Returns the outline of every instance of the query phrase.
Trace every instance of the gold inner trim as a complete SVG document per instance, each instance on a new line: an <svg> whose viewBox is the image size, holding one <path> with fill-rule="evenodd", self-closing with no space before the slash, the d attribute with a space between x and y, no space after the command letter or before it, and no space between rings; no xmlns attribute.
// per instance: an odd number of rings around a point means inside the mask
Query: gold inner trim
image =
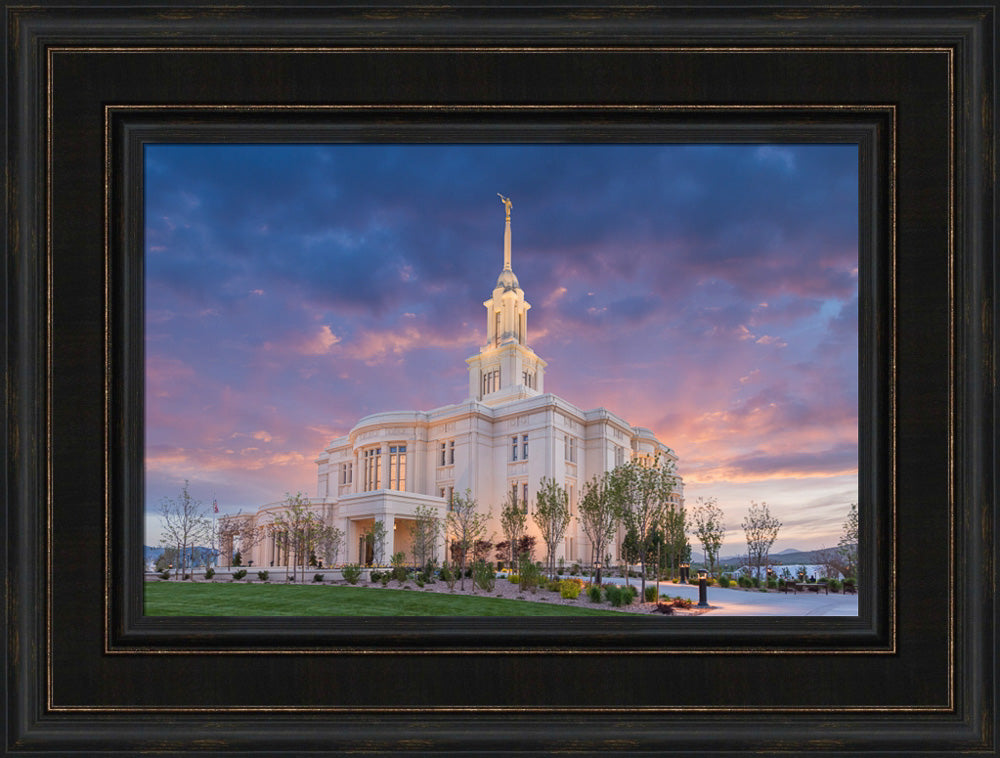
<svg viewBox="0 0 1000 758"><path fill-rule="evenodd" d="M189 106L167 105L106 106L105 111L105 410L105 567L110 568L109 436L110 422L110 289L109 230L111 153L109 113L119 110L183 109L188 110L377 110L577 110L661 111L730 110L854 110L859 112L892 111L892 129L890 193L890 249L891 311L893 329L889 395L891 412L890 479L893 556L889 591L891 599L890 630L893 653L896 645L897 580L896 457L896 349L896 117L896 106L802 105L758 105L638 106L626 105L530 106L498 105L442 106L431 105L267 106ZM840 47L836 46L772 47L481 47L272 47L219 48L190 46L132 48L65 46L48 48L46 78L46 227L45 231L46 325L46 442L51 441L52 294L51 185L53 151L52 102L53 55L57 53L254 52L533 52L544 53L631 52L767 53L774 52L872 53L941 52L948 54L949 143L948 170L948 269L950 306L954 304L954 68L953 47ZM52 701L52 462L50 454L46 462L46 651L47 709L52 712L108 712L165 711L182 713L231 711L248 712L476 712L668 712L676 710L703 712L758 712L762 711L816 713L843 712L946 712L954 708L954 637L955 611L954 582L949 580L949 702L948 708L907 706L844 706L835 708L735 707L663 707L595 708L470 706L368 708L290 706L278 707L248 706L209 708L55 706ZM949 567L949 579L953 580L955 499L954 484L954 422L949 414ZM535 651L462 649L425 651L393 651L393 654L495 654L526 653ZM954 315L949 310L949 409L954 412ZM855 654L885 651L813 651L749 648L745 651L791 654ZM108 650L110 577L104 587L105 629L105 652L128 652ZM387 653L379 650L304 650L308 653L320 652L362 654ZM135 650L142 654L206 654L202 651ZM537 650L546 654L607 654L603 651ZM296 653L300 651L211 651L217 654ZM716 652L734 654L741 650L728 649L716 651L658 651L684 654Z"/></svg>

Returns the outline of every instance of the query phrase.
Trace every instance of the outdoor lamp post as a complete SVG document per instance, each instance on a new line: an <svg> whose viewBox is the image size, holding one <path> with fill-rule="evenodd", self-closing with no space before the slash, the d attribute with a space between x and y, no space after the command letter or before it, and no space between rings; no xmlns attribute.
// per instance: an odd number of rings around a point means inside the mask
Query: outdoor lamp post
<svg viewBox="0 0 1000 758"><path fill-rule="evenodd" d="M698 607L708 607L707 598L707 571L703 569L698 570L699 586L699 600Z"/></svg>
<svg viewBox="0 0 1000 758"><path fill-rule="evenodd" d="M690 563L682 563L679 565L680 571L680 579L681 583L685 584L689 583L689 573Z"/></svg>

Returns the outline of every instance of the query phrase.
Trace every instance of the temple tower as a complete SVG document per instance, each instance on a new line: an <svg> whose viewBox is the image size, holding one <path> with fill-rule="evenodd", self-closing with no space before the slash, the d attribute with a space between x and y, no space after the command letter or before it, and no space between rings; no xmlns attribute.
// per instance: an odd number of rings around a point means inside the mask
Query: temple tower
<svg viewBox="0 0 1000 758"><path fill-rule="evenodd" d="M468 358L470 397L488 404L537 395L543 393L545 362L527 345L527 313L530 308L511 265L511 215L512 201L499 194L505 210L504 249L504 264L490 299L484 302L487 320L487 341L478 354Z"/></svg>

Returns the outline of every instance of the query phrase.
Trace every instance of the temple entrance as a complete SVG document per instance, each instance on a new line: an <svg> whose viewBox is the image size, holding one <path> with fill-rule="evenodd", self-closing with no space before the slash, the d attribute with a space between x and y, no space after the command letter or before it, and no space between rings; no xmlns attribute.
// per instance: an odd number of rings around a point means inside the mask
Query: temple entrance
<svg viewBox="0 0 1000 758"><path fill-rule="evenodd" d="M372 543L367 540L365 536L361 536L359 539L359 549L358 547L359 562L364 566L371 566L374 559L374 551Z"/></svg>

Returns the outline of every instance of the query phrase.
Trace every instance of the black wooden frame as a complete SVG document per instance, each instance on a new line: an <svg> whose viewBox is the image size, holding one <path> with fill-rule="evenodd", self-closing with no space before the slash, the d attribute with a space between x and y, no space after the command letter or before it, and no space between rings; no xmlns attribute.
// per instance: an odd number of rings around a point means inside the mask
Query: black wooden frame
<svg viewBox="0 0 1000 758"><path fill-rule="evenodd" d="M317 5L283 9L258 3L215 9L177 4L153 8L5 4L7 139L5 494L5 754L207 754L465 753L557 751L725 755L819 751L829 754L996 752L995 601L995 146L996 4L986 3L948 11L929 6L794 8L765 3L734 7L334 8ZM838 139L862 145L862 458L863 547L869 577L859 619L677 619L686 623L637 633L634 624L418 620L368 632L365 621L143 619L136 581L139 512L128 505L141 490L141 257L137 255L142 140L227 138L238 133L261 139L487 139L529 134L528 139Z"/></svg>

